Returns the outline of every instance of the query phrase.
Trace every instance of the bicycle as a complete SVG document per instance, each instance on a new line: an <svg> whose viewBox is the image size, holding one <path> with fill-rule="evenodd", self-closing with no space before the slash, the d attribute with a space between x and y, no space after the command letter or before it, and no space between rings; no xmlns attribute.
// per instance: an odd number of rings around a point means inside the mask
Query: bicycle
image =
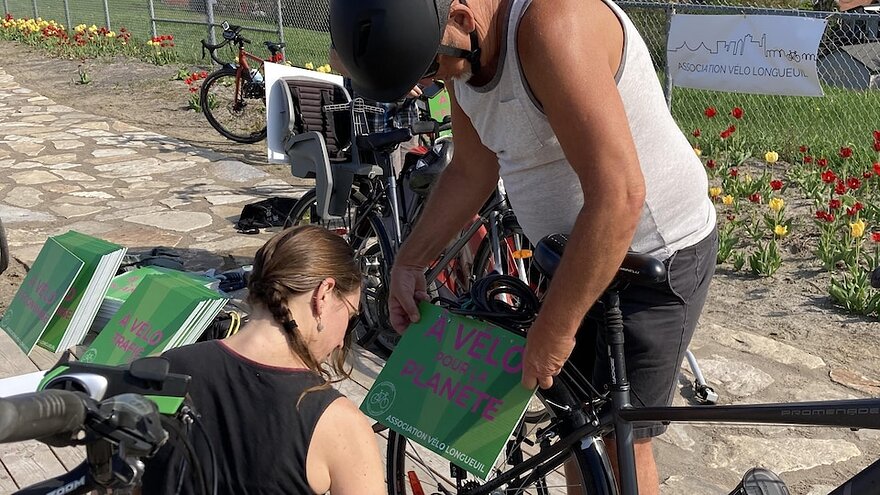
<svg viewBox="0 0 880 495"><path fill-rule="evenodd" d="M243 46L252 42L241 35L242 27L228 24L225 20L222 24L224 42L213 45L202 39L202 58L208 52L212 60L222 67L209 75L202 84L200 94L200 105L207 120L222 136L234 141L247 144L258 142L266 138L266 98L263 68L265 61L278 62L283 60L284 43L276 43L268 41L264 43L272 56L268 59L263 59L246 51ZM214 52L230 43L238 47L237 63L228 63L220 60ZM255 62L256 66L252 67L247 60Z"/></svg>
<svg viewBox="0 0 880 495"><path fill-rule="evenodd" d="M362 294L361 324L356 332L356 343L386 359L400 337L391 327L387 309L390 269L397 251L419 217L433 181L451 160L453 143L447 138L437 139L433 150L422 156L409 154L398 176L391 165L390 154L401 142L408 141L413 134L436 135L449 128L451 124L428 121L419 122L410 129L398 129L387 133L367 134L364 127L355 125L366 120L353 115L384 110L352 102L348 104L324 106L323 111L352 113L352 134L358 137L351 143L350 156L359 156L367 151L374 166L349 171L339 164L321 169L326 176L317 178L318 186L304 194L289 213L285 227L307 223L321 225L346 237L360 263L365 282ZM503 191L499 187L485 203L479 214L454 243L448 247L427 272L427 281L434 295L453 297L467 290L472 281L490 272L517 274L527 281L530 273L530 246L517 222ZM392 135L385 146L371 146L370 139L381 140L383 135ZM336 212L322 211L322 205L335 202ZM462 261L469 246L474 259ZM298 176L317 175L310 169L305 172L294 172Z"/></svg>
<svg viewBox="0 0 880 495"><path fill-rule="evenodd" d="M217 492L216 479L210 484L186 432L192 424L201 430L201 423L194 411L184 403L190 380L189 376L168 373L168 361L162 358L144 358L133 362L127 368L78 363L61 363L48 372L38 392L0 399L0 444L34 439L55 447L86 446L86 461L64 474L21 489L13 495L34 495L85 494L94 491L128 494L138 487L144 471L143 460L154 456L162 446L169 442L184 450L198 488L205 494ZM211 450L211 467L217 467Z"/></svg>
<svg viewBox="0 0 880 495"><path fill-rule="evenodd" d="M4 227L1 218L0 221L0 275L8 268L10 259L10 254L8 246L8 243Z"/></svg>
<svg viewBox="0 0 880 495"><path fill-rule="evenodd" d="M638 495L633 443L633 422L754 423L777 425L832 426L856 429L880 429L880 399L839 400L792 403L641 408L631 405L624 353L623 325L619 305L619 292L629 284L654 284L665 279L665 265L650 256L629 253L614 280L591 311L589 316L602 320L613 379L606 390L599 391L577 370L566 363L550 389L536 391L548 413L546 420L538 425L519 424L487 481L470 478L464 470L409 441L396 432L389 432L386 463L389 495L426 493L468 495L512 493L565 493L565 489L578 489L587 494ZM469 297L466 314L480 318L513 332L524 334L540 302L530 288L513 277L490 276L475 287ZM788 489L779 477L767 470L750 470L731 495L788 495ZM555 234L541 240L535 247L534 264L549 280L559 263L567 237ZM880 480L880 461L876 461L833 491L831 495L876 493ZM614 433L618 454L620 478L615 479L603 439ZM566 476L558 471L567 462ZM508 294L506 298L497 298L498 293ZM461 311L453 305L449 311ZM875 281L880 285L879 272Z"/></svg>

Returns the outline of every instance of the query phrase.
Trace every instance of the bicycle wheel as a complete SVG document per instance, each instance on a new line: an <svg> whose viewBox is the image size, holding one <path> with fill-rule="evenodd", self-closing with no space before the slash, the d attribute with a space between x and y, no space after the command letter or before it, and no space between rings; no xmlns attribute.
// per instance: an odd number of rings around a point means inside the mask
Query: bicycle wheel
<svg viewBox="0 0 880 495"><path fill-rule="evenodd" d="M351 227L356 217L357 211L357 207L361 204L356 198L349 198L349 210L346 215L339 217L334 217L327 219L321 218L317 210L317 190L313 188L305 193L295 204L290 211L284 223L284 228L299 225L303 225L307 224L320 226L344 236L348 236Z"/></svg>
<svg viewBox="0 0 880 495"><path fill-rule="evenodd" d="M10 256L8 246L5 230L1 219L0 222L0 275L8 268Z"/></svg>
<svg viewBox="0 0 880 495"><path fill-rule="evenodd" d="M258 142L266 138L266 120L265 87L262 83L248 81L244 78L237 80L236 70L225 68L208 75L201 87L200 102L203 113L210 124L223 136L234 141L248 144Z"/></svg>
<svg viewBox="0 0 880 495"><path fill-rule="evenodd" d="M381 220L377 215L369 214L360 225L355 226L348 239L360 266L363 277L361 297L361 323L358 327L357 342L363 347L386 359L401 338L391 326L388 308L391 267L393 263L393 254L390 241Z"/></svg>
<svg viewBox="0 0 880 495"><path fill-rule="evenodd" d="M557 377L550 391L539 391L537 396L546 401L549 419L539 424L519 423L486 483L494 481L503 482L501 486L485 493L498 494L566 494L569 488L579 487L582 493L591 495L613 493L609 488L614 483L602 441L596 440L585 447L579 440L557 455L518 475L508 473L529 458L551 449L584 421L577 402L569 392L562 377ZM486 484L469 475L457 480L452 474L452 465L442 457L392 431L388 437L386 472L389 495L416 495L426 493L456 494L478 489ZM568 460L570 469L563 468Z"/></svg>

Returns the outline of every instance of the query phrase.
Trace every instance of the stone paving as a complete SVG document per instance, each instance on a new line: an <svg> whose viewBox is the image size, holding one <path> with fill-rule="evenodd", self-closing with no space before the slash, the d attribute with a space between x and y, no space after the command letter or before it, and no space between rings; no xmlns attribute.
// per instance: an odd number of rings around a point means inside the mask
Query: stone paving
<svg viewBox="0 0 880 495"><path fill-rule="evenodd" d="M75 110L21 87L0 67L0 211L15 256L25 262L32 261L47 237L72 229L122 244L133 250L164 246L177 248L201 265L210 264L212 255L251 256L270 234L249 236L237 233L233 226L244 204L270 196L299 196L310 187L306 184L282 180L254 167L143 129Z"/></svg>
<svg viewBox="0 0 880 495"><path fill-rule="evenodd" d="M125 123L91 115L57 103L16 84L0 67L0 211L15 257L31 263L47 237L72 229L117 242L134 251L160 246L177 248L191 263L192 269L216 267L233 255L233 261L249 258L271 233L248 236L236 232L233 225L243 205L267 196L299 196L309 185L276 178L252 166ZM871 462L878 454L878 432L755 426L730 427L675 425L656 443L664 494L727 494L747 468L762 464L782 474L797 494L824 495L838 482ZM833 370L830 377L824 359L740 328L706 313L692 345L704 374L726 403L748 403L841 398L876 395L880 384L851 371ZM687 404L692 377L685 368L676 404Z"/></svg>

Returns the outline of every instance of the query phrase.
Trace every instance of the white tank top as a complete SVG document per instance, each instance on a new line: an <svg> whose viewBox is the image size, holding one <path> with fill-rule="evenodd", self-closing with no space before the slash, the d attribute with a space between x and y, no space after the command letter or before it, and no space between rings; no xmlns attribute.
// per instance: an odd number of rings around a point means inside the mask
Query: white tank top
<svg viewBox="0 0 880 495"><path fill-rule="evenodd" d="M483 143L498 156L501 176L516 215L527 236L534 242L551 233L570 233L583 204L583 192L578 177L564 156L563 151L547 119L524 80L516 45L516 34L520 21L532 0L510 0L510 8L507 13L497 73L491 82L481 87L474 87L462 81L455 81L455 94L459 104L471 120ZM663 93L646 45L629 18L620 8L608 0L604 0L619 19L624 29L624 52L618 72L615 77L633 136L646 187L646 197L631 249L665 259L678 250L696 244L714 230L716 211L708 195L708 180L700 160L668 111Z"/></svg>

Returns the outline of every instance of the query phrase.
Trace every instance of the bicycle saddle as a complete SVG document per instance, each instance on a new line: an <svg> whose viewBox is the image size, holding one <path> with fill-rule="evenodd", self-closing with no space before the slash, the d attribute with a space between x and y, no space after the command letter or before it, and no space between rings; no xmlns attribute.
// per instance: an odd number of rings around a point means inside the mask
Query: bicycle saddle
<svg viewBox="0 0 880 495"><path fill-rule="evenodd" d="M435 181L452 160L454 147L452 140L443 140L435 145L430 151L417 161L410 173L409 182L409 186L412 191L423 196L427 195Z"/></svg>
<svg viewBox="0 0 880 495"><path fill-rule="evenodd" d="M649 285L659 283L666 279L666 267L661 261L649 255L632 252L628 252L615 277L615 281L643 285ZM551 234L540 240L533 251L534 264L545 276L552 279L554 273L558 267L569 235L561 234Z"/></svg>
<svg viewBox="0 0 880 495"><path fill-rule="evenodd" d="M412 133L410 129L404 128L390 131L357 136L356 141L359 149L372 151L386 151L402 143L412 139Z"/></svg>

